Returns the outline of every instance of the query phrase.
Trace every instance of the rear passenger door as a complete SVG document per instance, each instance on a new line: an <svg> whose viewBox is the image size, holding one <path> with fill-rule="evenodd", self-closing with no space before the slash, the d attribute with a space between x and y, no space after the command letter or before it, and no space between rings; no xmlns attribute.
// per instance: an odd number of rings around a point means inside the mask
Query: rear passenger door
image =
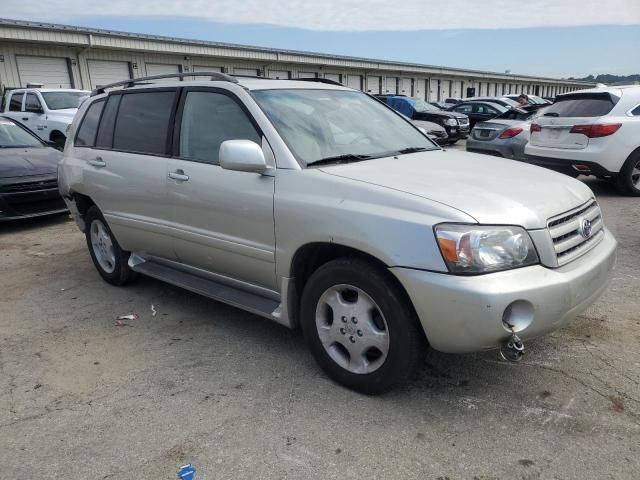
<svg viewBox="0 0 640 480"><path fill-rule="evenodd" d="M181 263L212 273L218 280L236 284L240 281L251 286L276 290L275 269L275 241L273 211L274 177L252 173L225 170L218 165L218 154L221 143L226 140L237 139L251 140L269 149L258 126L239 100L228 90L205 88L184 89L178 110L174 140L174 157L168 160L168 200L171 205L174 248Z"/></svg>
<svg viewBox="0 0 640 480"><path fill-rule="evenodd" d="M161 258L174 259L169 233L168 223L170 214L166 194L166 173L173 118L178 98L177 89L137 89L110 94L106 101L97 102L89 107L75 139L75 150L81 152L86 163L84 174L88 193L101 210L114 234L123 249Z"/></svg>

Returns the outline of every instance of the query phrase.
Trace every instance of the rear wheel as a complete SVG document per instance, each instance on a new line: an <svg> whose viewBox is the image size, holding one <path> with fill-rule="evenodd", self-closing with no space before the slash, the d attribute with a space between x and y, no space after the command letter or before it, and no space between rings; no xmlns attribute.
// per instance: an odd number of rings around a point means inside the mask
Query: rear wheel
<svg viewBox="0 0 640 480"><path fill-rule="evenodd" d="M624 195L636 196L640 196L640 150L635 152L627 159L619 173L615 176L614 180L617 190Z"/></svg>
<svg viewBox="0 0 640 480"><path fill-rule="evenodd" d="M301 323L304 335L316 360L331 378L346 387L367 394L382 393L407 380L415 370L425 350L424 339L414 311L388 272L374 267L365 261L345 258L328 262L311 275L303 292L301 310Z"/></svg>
<svg viewBox="0 0 640 480"><path fill-rule="evenodd" d="M112 233L100 211L96 206L91 206L85 215L85 219L86 229L85 233L87 245L94 264L99 273L105 281L111 284L120 286L130 282L135 278L135 273L129 268L128 263L130 253L122 250Z"/></svg>

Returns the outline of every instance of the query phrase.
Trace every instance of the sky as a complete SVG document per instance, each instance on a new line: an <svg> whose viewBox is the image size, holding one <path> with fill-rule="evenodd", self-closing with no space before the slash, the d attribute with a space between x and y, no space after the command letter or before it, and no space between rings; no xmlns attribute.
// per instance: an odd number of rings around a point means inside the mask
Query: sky
<svg viewBox="0 0 640 480"><path fill-rule="evenodd" d="M2 0L1 16L5 18L50 22L187 38L402 61L444 66L557 77L581 77L589 74L608 73L623 75L640 73L640 0L510 0L403 0L397 3L384 0L247 0L48 0L44 9L40 0Z"/></svg>

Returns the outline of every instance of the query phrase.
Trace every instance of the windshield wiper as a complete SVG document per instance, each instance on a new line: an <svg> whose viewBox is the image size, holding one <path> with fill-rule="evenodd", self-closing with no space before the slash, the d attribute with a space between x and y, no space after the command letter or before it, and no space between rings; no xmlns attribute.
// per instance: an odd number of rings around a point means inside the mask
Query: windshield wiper
<svg viewBox="0 0 640 480"><path fill-rule="evenodd" d="M313 165L327 164L336 163L338 164L343 163L348 163L366 160L373 157L370 155L342 154L344 155L340 155L327 157L311 162L307 164L308 166Z"/></svg>
<svg viewBox="0 0 640 480"><path fill-rule="evenodd" d="M395 152L398 154L406 154L420 152L429 150L429 148L425 147L408 147Z"/></svg>

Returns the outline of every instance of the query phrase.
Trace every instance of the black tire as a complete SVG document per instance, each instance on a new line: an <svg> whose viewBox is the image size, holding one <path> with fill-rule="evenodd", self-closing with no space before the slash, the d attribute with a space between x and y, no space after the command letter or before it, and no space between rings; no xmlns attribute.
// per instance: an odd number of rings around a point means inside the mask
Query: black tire
<svg viewBox="0 0 640 480"><path fill-rule="evenodd" d="M628 157L619 173L614 178L614 182L617 189L621 194L631 196L640 196L640 180L636 180L638 184L634 184L633 176L638 174L633 172L635 168L640 168L640 150L637 150Z"/></svg>
<svg viewBox="0 0 640 480"><path fill-rule="evenodd" d="M457 143L459 139L455 139L457 140L448 141L448 145L453 145Z"/></svg>
<svg viewBox="0 0 640 480"><path fill-rule="evenodd" d="M321 367L333 380L350 389L369 395L384 393L412 378L426 351L426 342L414 309L389 272L375 267L363 260L351 258L340 258L323 265L311 275L304 289L301 301L300 322L304 336L316 360ZM388 353L379 367L371 373L354 373L339 365L329 354L322 343L316 323L316 309L321 298L328 289L344 284L356 287L367 294L377 305L384 319L388 333Z"/></svg>
<svg viewBox="0 0 640 480"><path fill-rule="evenodd" d="M116 239L99 209L94 205L89 208L84 217L85 223L85 236L88 248L93 262L98 272L105 281L113 285L120 286L127 284L134 280L137 275L128 267L128 261L131 253L121 249ZM105 270L98 260L92 242L91 237L92 225L96 222L101 222L110 238L113 248L114 259L113 270L109 271Z"/></svg>

